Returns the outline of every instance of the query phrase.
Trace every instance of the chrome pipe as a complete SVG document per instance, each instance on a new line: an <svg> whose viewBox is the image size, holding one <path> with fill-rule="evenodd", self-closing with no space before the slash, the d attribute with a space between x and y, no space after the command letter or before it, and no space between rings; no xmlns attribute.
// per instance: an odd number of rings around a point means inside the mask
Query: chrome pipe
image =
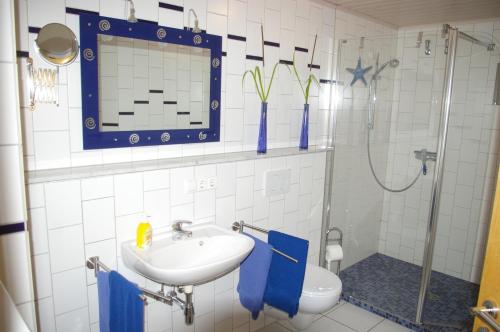
<svg viewBox="0 0 500 332"><path fill-rule="evenodd" d="M449 27L448 32L448 50L446 62L441 111L441 118L437 149L437 155L432 185L430 207L424 250L422 272L416 316L416 324L422 324L423 309L432 270L433 255L435 243L442 183L443 181L445 153L449 120L451 110L453 81L457 44L459 30Z"/></svg>
<svg viewBox="0 0 500 332"><path fill-rule="evenodd" d="M244 224L244 220L239 222L234 222L232 225L232 229L241 233L243 232L243 228L246 227L250 228L257 231L268 234L270 232L269 231L263 228L245 223ZM277 249L273 248L271 250L276 253L296 263L300 262L296 259L297 258L292 257Z"/></svg>
<svg viewBox="0 0 500 332"><path fill-rule="evenodd" d="M468 34L461 31L458 31L459 37L465 40L467 40L473 43L484 47L487 48L488 51L492 51L494 50L496 45L494 43L490 43L483 41L480 40Z"/></svg>

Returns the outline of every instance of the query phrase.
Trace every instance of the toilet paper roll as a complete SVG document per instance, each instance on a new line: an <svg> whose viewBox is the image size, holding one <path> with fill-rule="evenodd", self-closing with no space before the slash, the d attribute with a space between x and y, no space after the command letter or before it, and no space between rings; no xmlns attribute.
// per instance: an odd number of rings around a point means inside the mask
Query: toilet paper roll
<svg viewBox="0 0 500 332"><path fill-rule="evenodd" d="M339 261L343 259L343 251L341 246L337 244L333 245L327 245L326 248L326 261Z"/></svg>

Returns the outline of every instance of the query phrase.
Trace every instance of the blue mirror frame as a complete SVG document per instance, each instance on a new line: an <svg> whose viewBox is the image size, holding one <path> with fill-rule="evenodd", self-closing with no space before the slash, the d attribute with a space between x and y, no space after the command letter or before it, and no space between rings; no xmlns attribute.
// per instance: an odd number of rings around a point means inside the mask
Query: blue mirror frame
<svg viewBox="0 0 500 332"><path fill-rule="evenodd" d="M209 142L215 142L220 140L220 118L222 43L222 37L203 33L194 33L190 31L166 27L151 23L144 22L130 23L125 20L116 19L90 14L80 14L80 21L81 83L82 105L83 149L97 149L127 147ZM124 131L111 131L107 132L99 131L99 86L97 49L98 45L98 34L124 37L210 49L211 52L209 128Z"/></svg>

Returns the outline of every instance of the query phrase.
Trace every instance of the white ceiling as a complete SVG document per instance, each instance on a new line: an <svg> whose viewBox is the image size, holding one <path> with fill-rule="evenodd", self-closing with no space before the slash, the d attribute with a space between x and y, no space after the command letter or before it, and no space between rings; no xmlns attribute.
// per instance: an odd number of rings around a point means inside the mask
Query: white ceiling
<svg viewBox="0 0 500 332"><path fill-rule="evenodd" d="M363 14L384 22L400 27L406 26L474 20L500 17L500 0L326 0L329 2L345 9Z"/></svg>

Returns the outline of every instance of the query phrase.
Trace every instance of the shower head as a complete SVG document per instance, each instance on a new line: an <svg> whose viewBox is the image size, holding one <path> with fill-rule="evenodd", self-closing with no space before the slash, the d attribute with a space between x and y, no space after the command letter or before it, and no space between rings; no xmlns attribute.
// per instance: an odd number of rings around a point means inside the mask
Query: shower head
<svg viewBox="0 0 500 332"><path fill-rule="evenodd" d="M375 72L372 77L373 81L374 80L378 79L378 75L389 65L392 68L396 68L399 64L400 63L399 60L394 58L395 59L391 59L381 65Z"/></svg>
<svg viewBox="0 0 500 332"><path fill-rule="evenodd" d="M135 15L135 6L133 0L127 0L128 3L129 1L129 15L127 19L128 22L130 23L134 23L138 22L138 20Z"/></svg>

